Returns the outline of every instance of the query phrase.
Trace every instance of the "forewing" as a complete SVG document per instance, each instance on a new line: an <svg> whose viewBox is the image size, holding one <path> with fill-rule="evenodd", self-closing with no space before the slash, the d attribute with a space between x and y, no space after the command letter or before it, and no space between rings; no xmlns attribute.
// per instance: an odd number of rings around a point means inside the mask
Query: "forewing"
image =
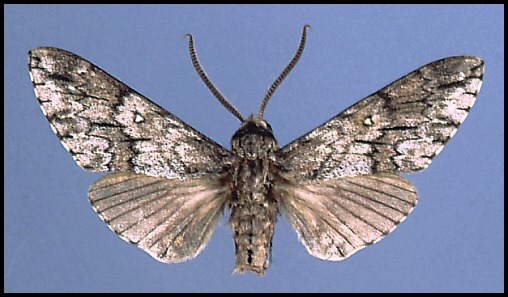
<svg viewBox="0 0 508 297"><path fill-rule="evenodd" d="M89 196L92 206L106 224L123 239L136 245L158 260L164 262L178 262L193 258L205 247L213 232L222 213L227 196L226 187L220 183L221 177L213 175L209 178L175 179L169 179L132 173L114 173L102 177L91 186Z"/></svg>
<svg viewBox="0 0 508 297"><path fill-rule="evenodd" d="M387 173L378 173L371 175L363 175L338 179L318 180L306 180L295 183L292 178L274 185L274 197L279 200L291 226L296 230L300 240L305 246L310 254L323 260L343 260L363 248L378 241L393 230L408 215L417 203L417 195L415 187L408 181L398 175Z"/></svg>
<svg viewBox="0 0 508 297"><path fill-rule="evenodd" d="M441 151L444 145L455 133L458 126L463 122L474 102L482 83L483 61L477 57L459 56L435 61L405 76L355 104L317 128L287 145L278 152L278 161L284 170L291 171L308 178L326 179L379 172L412 172L424 169L430 164L432 158Z"/></svg>
<svg viewBox="0 0 508 297"><path fill-rule="evenodd" d="M132 171L153 176L182 177L220 171L230 157L230 153L221 146L197 131L173 115L94 65L73 53L52 47L37 47L28 52L29 69L35 92L42 109L54 131L68 151L82 168L93 171Z"/></svg>

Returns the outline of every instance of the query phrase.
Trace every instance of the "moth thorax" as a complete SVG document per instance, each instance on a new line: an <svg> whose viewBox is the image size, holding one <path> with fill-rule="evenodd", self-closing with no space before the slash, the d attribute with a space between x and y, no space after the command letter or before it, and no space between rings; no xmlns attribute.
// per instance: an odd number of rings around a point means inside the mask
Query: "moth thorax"
<svg viewBox="0 0 508 297"><path fill-rule="evenodd" d="M233 152L238 158L243 159L252 160L269 158L278 147L270 126L263 120L257 119L251 116L247 121L243 123L240 129L236 131L231 140L231 147Z"/></svg>

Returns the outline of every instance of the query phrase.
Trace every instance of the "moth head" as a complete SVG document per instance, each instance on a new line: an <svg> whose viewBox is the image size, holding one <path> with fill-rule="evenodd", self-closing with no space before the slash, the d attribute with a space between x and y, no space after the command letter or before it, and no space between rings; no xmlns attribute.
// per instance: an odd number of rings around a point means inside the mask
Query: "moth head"
<svg viewBox="0 0 508 297"><path fill-rule="evenodd" d="M238 156L252 160L267 157L278 148L271 126L263 119L257 115L252 115L242 122L241 126L234 134L231 140L231 145L232 149Z"/></svg>
<svg viewBox="0 0 508 297"><path fill-rule="evenodd" d="M247 119L243 121L240 128L236 131L235 135L240 134L239 136L245 134L253 134L251 133L270 136L273 138L273 132L271 126L262 118L258 115L251 114Z"/></svg>

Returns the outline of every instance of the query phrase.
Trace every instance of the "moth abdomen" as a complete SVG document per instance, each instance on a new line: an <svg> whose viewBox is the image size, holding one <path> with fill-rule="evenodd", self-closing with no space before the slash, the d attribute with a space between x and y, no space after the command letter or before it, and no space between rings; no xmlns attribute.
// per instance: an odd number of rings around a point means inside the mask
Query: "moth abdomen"
<svg viewBox="0 0 508 297"><path fill-rule="evenodd" d="M272 202L260 203L252 203L244 200L243 203L231 204L231 211L230 224L233 231L233 235L235 243L236 259L236 263L235 272L242 272L250 270L261 275L264 274L264 270L268 268L271 251L274 228L278 212L276 205Z"/></svg>
<svg viewBox="0 0 508 297"><path fill-rule="evenodd" d="M273 198L271 194L272 182L270 175L270 161L266 158L254 160L241 159L236 161L234 168L232 194L229 205L230 209L230 218L229 222L233 232L233 237L235 242L236 260L236 265L235 272L242 272L246 270L250 270L262 275L267 267L268 268L271 251L273 234L278 212L278 203Z"/></svg>

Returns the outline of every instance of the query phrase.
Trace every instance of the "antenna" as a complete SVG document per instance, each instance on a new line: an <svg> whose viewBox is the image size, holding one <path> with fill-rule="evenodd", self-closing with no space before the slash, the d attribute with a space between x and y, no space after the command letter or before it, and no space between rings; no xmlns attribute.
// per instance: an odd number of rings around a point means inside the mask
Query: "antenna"
<svg viewBox="0 0 508 297"><path fill-rule="evenodd" d="M201 66L198 60L194 47L193 36L190 34L185 34L184 37L189 37L189 50L192 63L196 71L202 80L218 101L230 112L235 116L243 123L244 119L238 111L218 90L213 84L210 80Z"/></svg>
<svg viewBox="0 0 508 297"><path fill-rule="evenodd" d="M306 29L312 27L307 24L303 27L301 39L297 50L295 54L291 60L280 74L271 85L261 103L259 110L259 117L263 119L263 114L266 107L272 95L277 88L297 63L303 52L305 46L306 38Z"/></svg>
<svg viewBox="0 0 508 297"><path fill-rule="evenodd" d="M197 73L208 88L219 102L231 113L238 118L242 122L246 121L239 112L217 89L210 80L201 66L197 57L194 46L193 36L190 34L185 34L184 37L189 37L189 51L192 63ZM306 40L306 29L312 27L306 23L303 28L300 42L297 51L291 60L269 88L262 101L259 110L259 117L263 118L264 111L273 93L297 63L303 52Z"/></svg>

